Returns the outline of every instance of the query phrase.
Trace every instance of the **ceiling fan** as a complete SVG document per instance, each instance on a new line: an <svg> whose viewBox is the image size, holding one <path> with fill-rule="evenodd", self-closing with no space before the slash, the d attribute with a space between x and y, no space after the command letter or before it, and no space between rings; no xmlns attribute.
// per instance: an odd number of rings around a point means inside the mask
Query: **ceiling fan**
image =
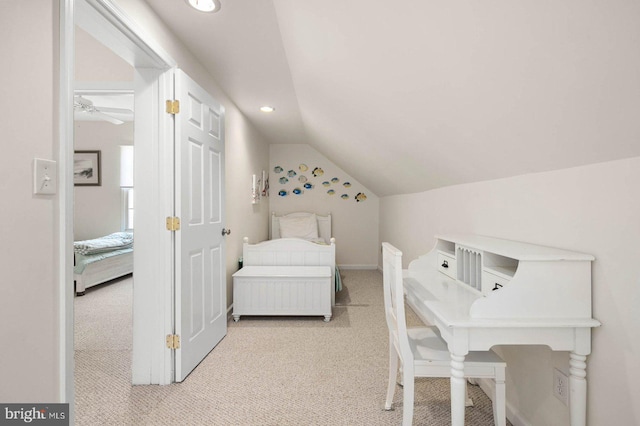
<svg viewBox="0 0 640 426"><path fill-rule="evenodd" d="M119 116L126 119L133 119L133 113L132 109L95 106L91 100L76 94L74 97L74 115L78 118L86 118L87 114L92 119L102 120L117 125L124 124L123 120L116 118Z"/></svg>

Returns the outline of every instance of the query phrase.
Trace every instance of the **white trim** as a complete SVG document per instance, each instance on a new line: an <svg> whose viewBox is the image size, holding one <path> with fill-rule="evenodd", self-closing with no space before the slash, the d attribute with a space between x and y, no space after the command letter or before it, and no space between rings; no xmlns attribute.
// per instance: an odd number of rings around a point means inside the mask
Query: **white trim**
<svg viewBox="0 0 640 426"><path fill-rule="evenodd" d="M173 333L173 272L172 233L167 231L164 224L166 216L172 216L173 202L173 137L172 122L162 110L159 99L164 99L171 88L171 72L154 69L136 69L136 98L134 104L136 123L134 136L136 153L134 171L136 186L135 196L136 216L135 220L136 248L134 255L134 271L137 276L134 287L134 314L132 374L134 384L170 384L173 379L172 351L165 347L165 335Z"/></svg>
<svg viewBox="0 0 640 426"><path fill-rule="evenodd" d="M85 84L80 85L76 84L74 86L74 94L84 96L98 95L102 96L117 95L134 95L135 93L134 87L132 82L127 88L109 85L113 87L112 89L108 89L105 85L100 85L91 87L88 82L85 86Z"/></svg>
<svg viewBox="0 0 640 426"><path fill-rule="evenodd" d="M232 318L233 307L233 303L231 303L231 304L227 309L227 322L230 322Z"/></svg>
<svg viewBox="0 0 640 426"><path fill-rule="evenodd" d="M106 82L98 81L94 82L88 81L74 81L74 87L76 94L130 94L134 92L134 82Z"/></svg>
<svg viewBox="0 0 640 426"><path fill-rule="evenodd" d="M160 45L150 38L140 26L134 21L112 0L86 0L80 2L77 11L77 17L82 17L78 21L78 25L98 39L103 41L108 40L107 45L117 54L130 64L137 67L164 69L171 68L177 65L175 61ZM118 33L100 24L102 20L108 21Z"/></svg>
<svg viewBox="0 0 640 426"><path fill-rule="evenodd" d="M174 119L172 115L164 113L164 109L158 104L157 109L160 115L158 119L158 159L161 166L157 180L160 188L166 188L160 194L159 204L162 212L169 212L165 215L161 215L162 226L166 226L164 222L166 216L175 216L175 181L174 164L175 146ZM161 235L163 243L159 258L163 259L165 284L163 287L161 304L165 307L163 318L162 337L175 332L175 285L176 281L175 270L175 232L163 232ZM163 379L159 384L169 384L175 382L175 351L167 350L162 339L163 359L162 365ZM175 86L174 81L175 67L161 74L158 81L159 87L159 95L158 100L175 98L174 90Z"/></svg>
<svg viewBox="0 0 640 426"><path fill-rule="evenodd" d="M344 270L373 270L378 269L378 265L370 264L341 264L337 265L339 269Z"/></svg>
<svg viewBox="0 0 640 426"><path fill-rule="evenodd" d="M135 189L133 188L121 188L121 205L120 209L121 221L121 225L120 227L121 231L132 232L133 228L127 226L129 221L128 220L129 202L128 197L129 199L129 192ZM134 215L135 213L135 206L134 208Z"/></svg>
<svg viewBox="0 0 640 426"><path fill-rule="evenodd" d="M59 4L60 33L59 44L59 94L58 112L59 116L58 131L58 187L57 210L58 276L59 344L59 401L73 405L75 395L74 390L73 313L73 254L71 249L73 240L73 82L75 29L74 24L74 0L61 0ZM69 422L73 425L74 413L71 408Z"/></svg>

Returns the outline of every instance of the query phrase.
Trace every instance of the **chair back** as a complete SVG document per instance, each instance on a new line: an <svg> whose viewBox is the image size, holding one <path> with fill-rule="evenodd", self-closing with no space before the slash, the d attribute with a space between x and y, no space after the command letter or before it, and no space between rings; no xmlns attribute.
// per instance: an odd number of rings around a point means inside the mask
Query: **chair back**
<svg viewBox="0 0 640 426"><path fill-rule="evenodd" d="M404 298L403 276L402 265L402 252L389 243L382 242L383 258L383 281L385 312L387 323L392 341L403 363L413 363L413 357L411 348L409 342L407 331Z"/></svg>

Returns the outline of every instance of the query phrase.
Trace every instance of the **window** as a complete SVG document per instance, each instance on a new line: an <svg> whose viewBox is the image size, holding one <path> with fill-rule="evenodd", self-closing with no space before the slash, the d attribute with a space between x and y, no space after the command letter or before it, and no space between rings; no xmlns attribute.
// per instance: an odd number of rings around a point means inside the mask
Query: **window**
<svg viewBox="0 0 640 426"><path fill-rule="evenodd" d="M122 188L122 231L132 231L134 228L134 188Z"/></svg>
<svg viewBox="0 0 640 426"><path fill-rule="evenodd" d="M134 164L134 147L130 145L120 146L120 183L122 194L122 211L121 215L122 221L122 231L130 231L134 229L134 184L133 180L134 176L133 170Z"/></svg>

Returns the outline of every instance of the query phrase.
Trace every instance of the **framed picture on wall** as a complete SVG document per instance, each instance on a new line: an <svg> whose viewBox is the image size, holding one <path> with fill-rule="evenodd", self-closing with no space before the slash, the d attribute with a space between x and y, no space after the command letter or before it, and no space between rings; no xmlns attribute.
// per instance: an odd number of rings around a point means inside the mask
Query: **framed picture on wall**
<svg viewBox="0 0 640 426"><path fill-rule="evenodd" d="M101 151L97 150L93 151L74 151L74 186L101 186Z"/></svg>

